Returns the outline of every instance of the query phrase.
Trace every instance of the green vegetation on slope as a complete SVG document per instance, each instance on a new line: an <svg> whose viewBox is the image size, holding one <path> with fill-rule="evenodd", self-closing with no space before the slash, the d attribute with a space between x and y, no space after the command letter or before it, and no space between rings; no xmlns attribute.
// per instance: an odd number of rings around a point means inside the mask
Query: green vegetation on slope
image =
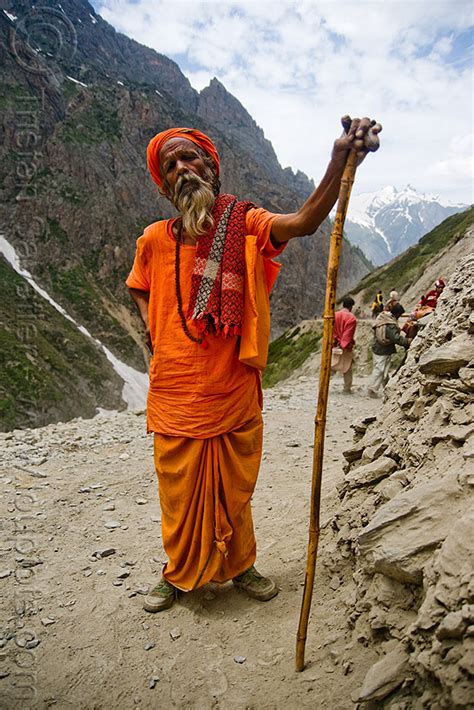
<svg viewBox="0 0 474 710"><path fill-rule="evenodd" d="M98 86L88 87L87 99L79 109L67 116L60 129L60 134L65 142L86 145L92 145L106 141L118 141L121 137L121 123L115 103L113 92Z"/></svg>
<svg viewBox="0 0 474 710"><path fill-rule="evenodd" d="M371 301L375 292L380 289L386 294L396 285L400 291L404 291L420 277L427 262L435 255L439 253L453 240L464 233L467 228L474 222L474 206L464 212L457 213L449 217L425 236L421 238L419 242L389 263L372 272L362 279L357 287L351 291L352 295L364 291L362 301L367 304Z"/></svg>
<svg viewBox="0 0 474 710"><path fill-rule="evenodd" d="M72 266L59 268L52 263L38 267L35 272L39 277L40 283L44 284L52 297L62 305L70 315L122 359L135 368L144 371L143 353L135 341L124 328L121 323L108 312L105 301L106 297L106 290L96 283L92 275L85 266L78 264ZM91 266L94 255L92 251L90 254ZM110 294L111 303L115 300Z"/></svg>
<svg viewBox="0 0 474 710"><path fill-rule="evenodd" d="M308 357L317 350L321 337L321 332L313 331L307 331L300 334L301 329L299 325L284 333L270 344L268 359L268 363L263 375L263 387L272 387L280 381L287 378L296 369L305 362Z"/></svg>
<svg viewBox="0 0 474 710"><path fill-rule="evenodd" d="M353 254L357 254L363 263L370 272L374 271L375 266L365 255L361 248L357 245L353 244L344 236L344 242L348 243L348 248L351 249Z"/></svg>
<svg viewBox="0 0 474 710"><path fill-rule="evenodd" d="M29 426L41 426L53 421L64 420L79 416L89 417L95 414L97 404L109 408L121 407L121 382L101 350L32 289L30 285L11 268L4 259L0 258L0 375L0 430Z"/></svg>

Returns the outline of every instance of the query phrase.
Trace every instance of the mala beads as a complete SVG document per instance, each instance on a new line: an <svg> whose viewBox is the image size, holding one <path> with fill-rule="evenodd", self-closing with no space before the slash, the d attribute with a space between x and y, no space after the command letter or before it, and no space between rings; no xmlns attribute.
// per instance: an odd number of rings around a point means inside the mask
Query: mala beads
<svg viewBox="0 0 474 710"><path fill-rule="evenodd" d="M182 228L180 224L179 233L175 240L176 245L175 248L175 286L177 302L178 312L180 318L183 331L189 340L202 346L204 349L208 349L208 342L202 337L196 337L189 330L183 310L181 289L180 288L180 256L181 234Z"/></svg>

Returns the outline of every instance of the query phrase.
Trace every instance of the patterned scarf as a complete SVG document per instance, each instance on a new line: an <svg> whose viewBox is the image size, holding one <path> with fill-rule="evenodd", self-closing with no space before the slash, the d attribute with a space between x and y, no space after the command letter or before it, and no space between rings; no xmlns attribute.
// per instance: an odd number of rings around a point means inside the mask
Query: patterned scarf
<svg viewBox="0 0 474 710"><path fill-rule="evenodd" d="M245 216L248 209L254 206L251 202L238 201L235 196L227 194L217 196L212 212L214 227L198 239L191 288L191 296L188 317L195 320L197 326L203 335L210 333L226 336L231 335L240 335L243 317L243 292L245 265Z"/></svg>

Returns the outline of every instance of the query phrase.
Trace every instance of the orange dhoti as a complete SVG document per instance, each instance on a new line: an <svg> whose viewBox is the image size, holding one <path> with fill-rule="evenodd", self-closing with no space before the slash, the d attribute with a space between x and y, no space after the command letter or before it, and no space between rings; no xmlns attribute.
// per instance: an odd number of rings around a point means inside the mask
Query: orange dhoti
<svg viewBox="0 0 474 710"><path fill-rule="evenodd" d="M203 439L154 434L154 458L158 480L162 519L163 544L169 560L164 569L164 577L177 588L187 591L200 587L211 581L222 583L240 574L252 566L256 557L256 547L250 503L256 482L262 453L262 420L260 412L254 419L234 431Z"/></svg>

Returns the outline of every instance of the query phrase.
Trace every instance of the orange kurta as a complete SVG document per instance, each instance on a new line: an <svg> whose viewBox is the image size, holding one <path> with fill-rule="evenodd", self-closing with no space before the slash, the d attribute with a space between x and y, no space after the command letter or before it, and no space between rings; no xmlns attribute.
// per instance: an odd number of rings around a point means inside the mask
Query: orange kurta
<svg viewBox="0 0 474 710"><path fill-rule="evenodd" d="M190 590L212 580L223 582L253 565L256 547L250 507L250 499L256 482L261 454L262 421L260 371L239 360L240 337L207 336L209 347L205 349L188 339L183 331L178 313L175 289L175 242L172 231L173 219L152 224L139 239L133 268L126 282L128 286L149 292L149 320L153 351L147 407L147 429L155 433L155 460L162 512L163 543L170 560L164 571L166 578L179 589ZM274 215L262 209L250 209L246 216L247 241L267 260L284 250L274 248L269 239ZM182 245L180 255L180 283L184 314L188 311L195 252L195 246ZM246 270L256 268L251 249L246 251ZM191 333L199 334L193 322L187 320Z"/></svg>

